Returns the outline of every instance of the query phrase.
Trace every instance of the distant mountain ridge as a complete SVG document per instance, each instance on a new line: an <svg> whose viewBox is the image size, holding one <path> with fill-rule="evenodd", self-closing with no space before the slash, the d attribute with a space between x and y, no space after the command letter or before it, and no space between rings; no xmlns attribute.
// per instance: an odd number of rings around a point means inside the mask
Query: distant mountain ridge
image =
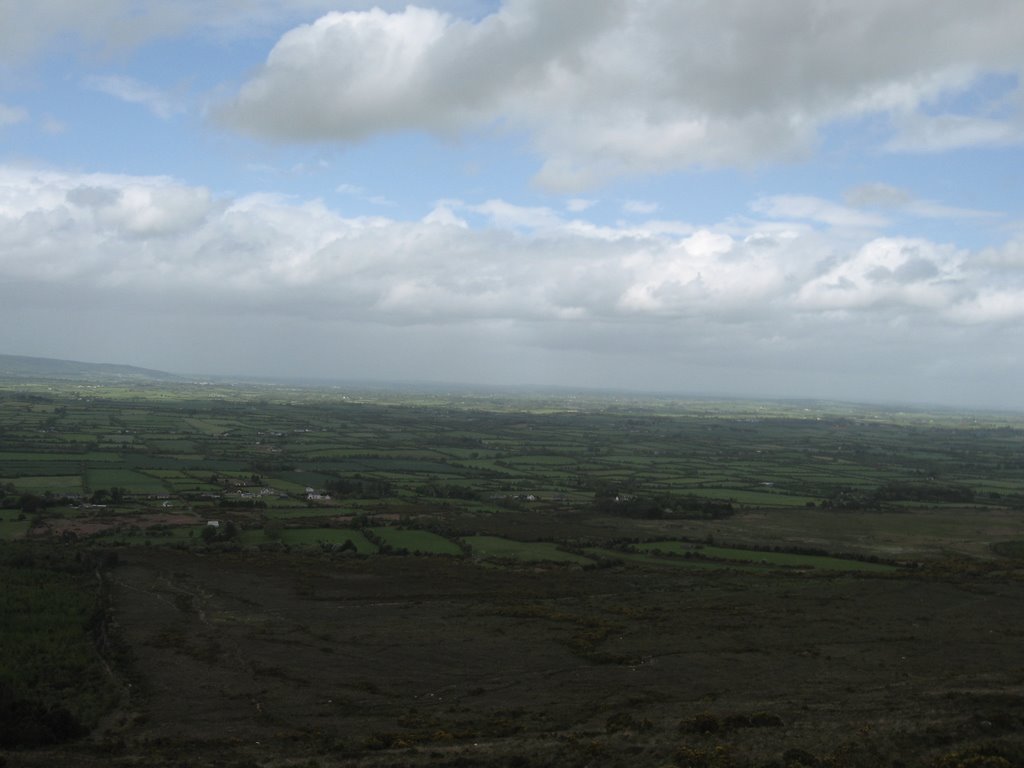
<svg viewBox="0 0 1024 768"><path fill-rule="evenodd" d="M126 365L103 363L91 363L58 359L0 354L0 376L22 378L51 378L81 380L181 381L182 377L162 371Z"/></svg>

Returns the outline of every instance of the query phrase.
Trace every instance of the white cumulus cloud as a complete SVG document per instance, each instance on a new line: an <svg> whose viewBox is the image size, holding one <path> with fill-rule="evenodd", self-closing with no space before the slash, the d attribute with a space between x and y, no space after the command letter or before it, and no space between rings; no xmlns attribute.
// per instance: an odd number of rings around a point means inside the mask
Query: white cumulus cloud
<svg viewBox="0 0 1024 768"><path fill-rule="evenodd" d="M967 92L983 75L1024 72L1024 5L1012 0L969 5L953 0L834 0L782 0L770 3L724 0L712 4L691 0L505 0L496 12L473 20L433 8L333 12L282 35L263 66L217 113L223 122L245 132L284 141L356 141L380 133L414 130L451 134L499 124L526 131L541 159L537 180L555 190L581 189L614 176L695 167L748 166L806 157L814 151L823 128L837 121L872 115L887 115L894 131L883 142L889 149L920 152L1019 141L1020 114L929 113L938 99Z"/></svg>
<svg viewBox="0 0 1024 768"><path fill-rule="evenodd" d="M259 306L261 311L355 317L387 323L412 321L454 322L461 318L519 321L568 317L628 325L638 317L699 316L706 322L733 322L748 317L786 325L788 314L871 309L893 315L907 313L941 323L1006 317L1006 310L986 312L1006 292L1024 286L1024 261L1015 242L976 254L921 239L876 236L869 230L848 231L846 208L834 215L823 200L788 199L753 206L768 216L798 214L832 223L839 230L792 227L767 219L722 227L674 222L599 227L548 208L519 206L497 198L479 203L443 200L419 222L378 216L343 217L322 202L255 194L226 199L171 179L4 168L0 170L0 269L9 278L44 284L67 281L88 290L118 284L138 295Z"/></svg>
<svg viewBox="0 0 1024 768"><path fill-rule="evenodd" d="M257 326L273 344L267 355L294 356L289 339L269 328L289 329L322 347L356 332L361 339L408 346L408 361L433 353L437 367L472 374L468 349L499 366L517 360L574 367L576 372L617 370L617 385L669 380L671 369L792 371L850 378L867 360L912 379L920 366L971 360L970 371L987 372L1023 314L1024 260L1018 241L974 253L923 239L880 236L869 230L794 226L769 219L748 219L742 224L665 222L600 227L548 208L520 206L497 198L478 203L445 199L421 220L342 216L323 202L263 194L223 197L169 178L75 173L0 166L0 321L16 336L25 327L38 339L49 318L74 316L82 339L100 308L117 316L91 335L106 340L151 325L170 343L181 345L168 327L207 328L243 340ZM205 339L178 356L213 356ZM366 340L366 361L374 361L372 344Z"/></svg>

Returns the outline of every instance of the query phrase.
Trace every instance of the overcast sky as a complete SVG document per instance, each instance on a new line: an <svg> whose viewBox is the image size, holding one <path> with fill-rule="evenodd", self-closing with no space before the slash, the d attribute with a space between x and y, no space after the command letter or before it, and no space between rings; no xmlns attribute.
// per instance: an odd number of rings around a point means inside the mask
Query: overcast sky
<svg viewBox="0 0 1024 768"><path fill-rule="evenodd" d="M1008 0L451 0L410 5L339 0L0 0L0 352L141 365L177 372L621 388L707 394L826 398L1024 408L1024 4Z"/></svg>

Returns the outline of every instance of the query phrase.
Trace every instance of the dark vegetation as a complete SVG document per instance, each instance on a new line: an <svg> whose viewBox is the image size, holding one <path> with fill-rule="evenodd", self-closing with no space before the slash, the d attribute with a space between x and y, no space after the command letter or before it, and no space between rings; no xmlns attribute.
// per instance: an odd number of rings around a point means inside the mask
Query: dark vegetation
<svg viewBox="0 0 1024 768"><path fill-rule="evenodd" d="M0 759L16 765L294 766L461 765L520 766L913 766L941 768L1024 765L1024 422L1012 416L881 410L829 404L763 404L538 396L428 395L225 385L36 380L23 376L0 387Z"/></svg>
<svg viewBox="0 0 1024 768"><path fill-rule="evenodd" d="M100 653L110 651L105 636L106 590L100 570L111 562L94 551L75 551L31 544L0 543L0 614L4 620L0 641L0 748L34 747L72 741L83 736L98 723L99 717L115 703L115 691Z"/></svg>

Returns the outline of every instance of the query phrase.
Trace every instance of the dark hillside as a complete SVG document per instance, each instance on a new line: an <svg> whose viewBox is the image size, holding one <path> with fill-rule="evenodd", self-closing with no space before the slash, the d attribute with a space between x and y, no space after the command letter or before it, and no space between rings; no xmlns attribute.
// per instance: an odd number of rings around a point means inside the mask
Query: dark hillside
<svg viewBox="0 0 1024 768"><path fill-rule="evenodd" d="M23 378L52 378L78 380L120 381L127 380L164 381L180 381L182 378L166 372L125 365L101 363L92 363L37 357L6 355L0 354L0 376Z"/></svg>

